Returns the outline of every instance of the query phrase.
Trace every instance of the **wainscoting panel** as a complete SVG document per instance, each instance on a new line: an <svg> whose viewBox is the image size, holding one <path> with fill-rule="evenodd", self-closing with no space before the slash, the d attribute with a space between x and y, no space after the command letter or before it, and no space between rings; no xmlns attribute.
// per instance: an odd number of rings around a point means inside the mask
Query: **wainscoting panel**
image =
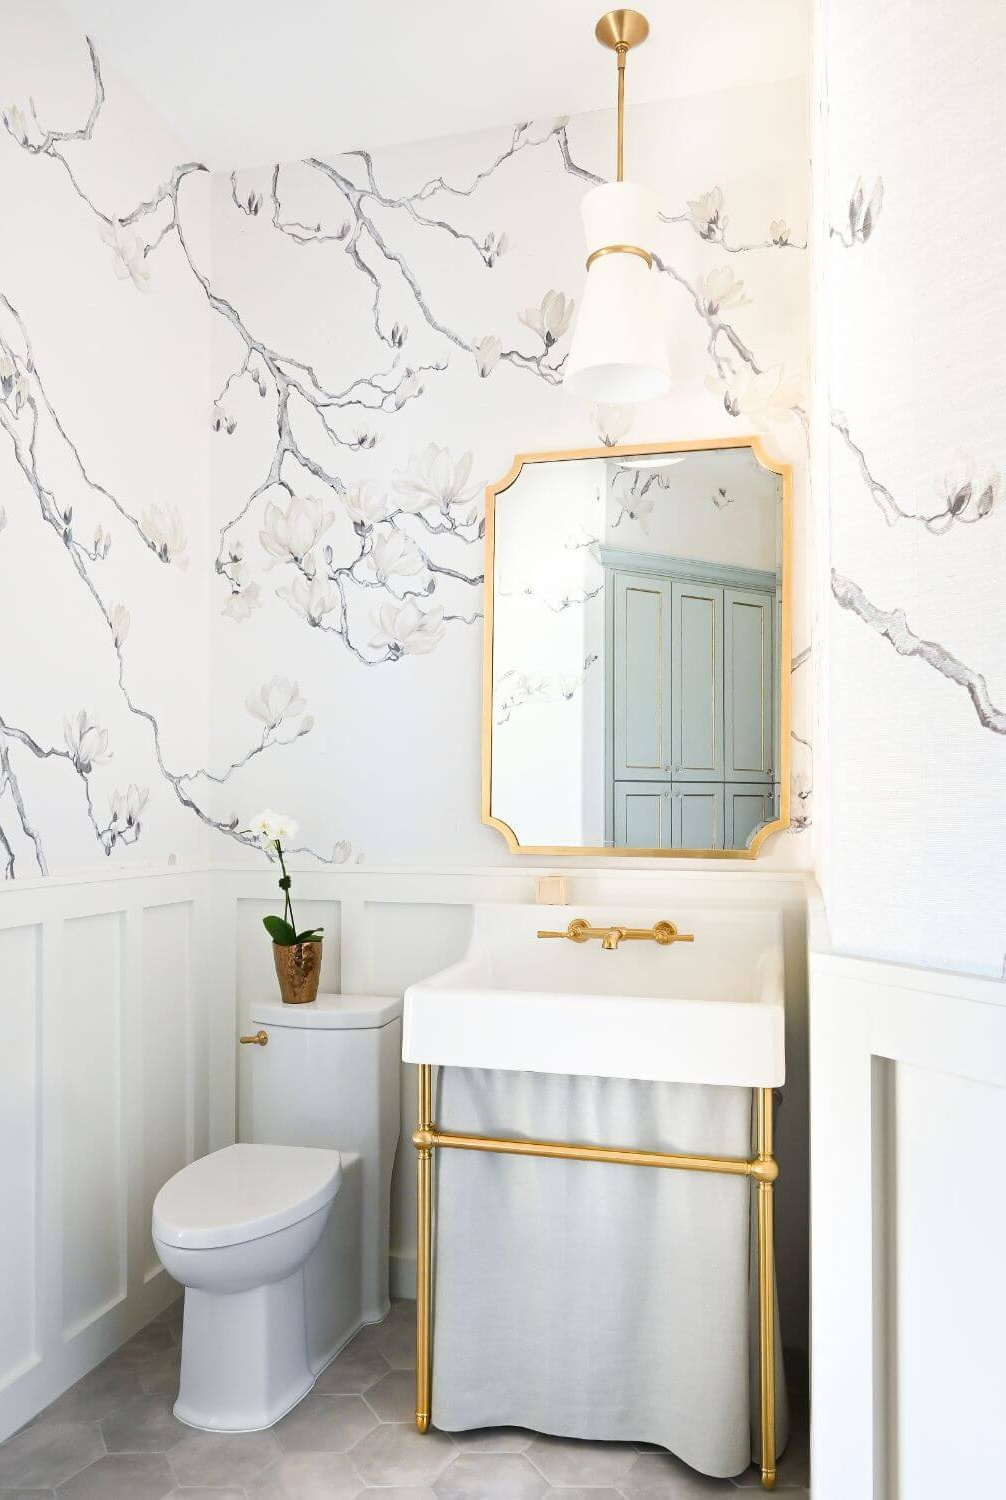
<svg viewBox="0 0 1006 1500"><path fill-rule="evenodd" d="M1001 1487L1002 1363L1006 1337L1006 1188L1001 1159L1006 1132L1006 985L1000 982L811 952L812 1300L812 1489L816 1500L942 1500L949 1495L993 1494Z"/></svg>
<svg viewBox="0 0 1006 1500"><path fill-rule="evenodd" d="M207 1142L206 1014L209 997L206 954L209 886L206 873L183 871L164 875L21 882L4 890L0 910L0 1010L5 1024L0 1060L0 1200L0 1439L16 1429L131 1335L178 1292L157 1263L150 1236L150 1203L164 1179L205 1149Z"/></svg>

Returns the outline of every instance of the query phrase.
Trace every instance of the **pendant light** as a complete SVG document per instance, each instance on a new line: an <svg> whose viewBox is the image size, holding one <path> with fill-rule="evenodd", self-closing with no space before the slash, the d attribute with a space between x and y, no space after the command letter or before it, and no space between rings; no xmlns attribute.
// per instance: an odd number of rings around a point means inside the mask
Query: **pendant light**
<svg viewBox="0 0 1006 1500"><path fill-rule="evenodd" d="M565 391L594 403L633 404L665 395L671 386L666 345L662 332L650 249L657 223L657 199L644 185L624 181L624 83L627 52L644 41L650 29L646 18L634 10L618 9L605 14L594 29L597 40L617 54L617 180L593 188L584 199L581 208L587 247L587 278L564 374Z"/></svg>

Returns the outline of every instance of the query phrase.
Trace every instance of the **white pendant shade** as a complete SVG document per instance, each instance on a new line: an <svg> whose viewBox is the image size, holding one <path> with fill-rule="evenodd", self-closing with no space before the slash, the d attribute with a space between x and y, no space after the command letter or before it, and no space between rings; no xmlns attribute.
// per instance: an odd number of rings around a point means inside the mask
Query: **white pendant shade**
<svg viewBox="0 0 1006 1500"><path fill-rule="evenodd" d="M622 250L597 257L588 272L564 375L564 388L572 395L593 402L621 404L639 402L666 395L671 385L665 335L660 320L655 274L640 255ZM612 182L593 189L583 200L582 212L588 256L597 250L613 246L632 246L648 251L653 244L658 205L651 191L638 183Z"/></svg>

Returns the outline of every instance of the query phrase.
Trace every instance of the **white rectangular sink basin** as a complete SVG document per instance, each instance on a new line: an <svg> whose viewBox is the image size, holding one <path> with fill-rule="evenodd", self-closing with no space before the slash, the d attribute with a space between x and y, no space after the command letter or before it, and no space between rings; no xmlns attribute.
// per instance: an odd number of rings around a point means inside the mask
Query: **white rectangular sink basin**
<svg viewBox="0 0 1006 1500"><path fill-rule="evenodd" d="M777 912L707 908L552 907L502 904L476 907L470 946L462 961L406 989L403 1024L403 1059L411 1062L463 1067L771 1088L784 1082L784 972L782 916ZM625 941L614 951L603 951L599 940L538 939L538 929L563 930L578 916L596 927L627 926L645 928L668 919L695 941L664 946L650 941Z"/></svg>

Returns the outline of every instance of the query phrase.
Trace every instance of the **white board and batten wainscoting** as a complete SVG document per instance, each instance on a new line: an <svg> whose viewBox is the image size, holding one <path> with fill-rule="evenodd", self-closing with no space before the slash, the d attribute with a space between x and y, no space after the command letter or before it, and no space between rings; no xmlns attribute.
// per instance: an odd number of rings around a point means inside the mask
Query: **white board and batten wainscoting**
<svg viewBox="0 0 1006 1500"><path fill-rule="evenodd" d="M812 1494L815 1500L937 1500L1003 1493L1006 1458L1002 1439L1006 1394L1006 984L999 980L938 972L833 954L819 910L811 913Z"/></svg>
<svg viewBox="0 0 1006 1500"><path fill-rule="evenodd" d="M190 1159L234 1140L251 1098L257 1049L236 1044L256 996L275 993L271 956L260 918L276 906L275 875L263 865L26 881L7 886L0 904L0 1217L0 1440L32 1417L178 1295L156 1261L149 1233L151 1202L162 1182ZM473 903L533 901L535 876L553 868L526 865L470 869L382 870L357 867L297 872L294 889L299 922L325 925L324 989L395 994L461 956L466 947ZM780 907L785 912L789 1081L778 1128L783 1177L778 1198L782 1319L788 1343L804 1344L807 1324L807 1257L806 880L799 874L747 869L655 869L623 864L566 868L571 904L660 905L673 918L675 906L710 904ZM392 1289L414 1296L414 1080L412 1067L403 1069L402 1137L392 1190Z"/></svg>

